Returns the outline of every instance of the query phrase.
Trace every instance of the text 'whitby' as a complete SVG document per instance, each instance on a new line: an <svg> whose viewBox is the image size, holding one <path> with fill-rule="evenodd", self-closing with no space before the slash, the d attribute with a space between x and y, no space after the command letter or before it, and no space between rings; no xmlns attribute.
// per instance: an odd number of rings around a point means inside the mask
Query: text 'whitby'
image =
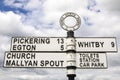
<svg viewBox="0 0 120 80"><path fill-rule="evenodd" d="M81 47L85 47L83 48L87 47L85 48L90 47L94 47L92 48L96 47L94 48L99 47L104 47L104 42L77 42L78 46Z"/></svg>

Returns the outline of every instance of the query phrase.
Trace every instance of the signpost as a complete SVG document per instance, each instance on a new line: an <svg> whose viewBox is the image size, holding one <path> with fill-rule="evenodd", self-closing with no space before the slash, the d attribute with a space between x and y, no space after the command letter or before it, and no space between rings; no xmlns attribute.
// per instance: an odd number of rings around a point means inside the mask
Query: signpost
<svg viewBox="0 0 120 80"><path fill-rule="evenodd" d="M74 79L76 76L76 69L105 69L108 67L107 62L106 52L117 52L117 47L116 38L114 37L106 37L108 38L102 37L74 37L74 32L72 32L76 30L80 27L81 21L80 16L72 12L68 12L68 13L63 14L60 19L60 26L67 31L67 37L12 37L10 51L5 52L4 65L4 67L9 68L58 68L67 69L67 74L68 80L74 80ZM69 19L73 19L75 20L71 20ZM73 21L74 21L76 22L74 23ZM69 20L70 20L70 22L68 21ZM67 20L68 22L66 23Z"/></svg>

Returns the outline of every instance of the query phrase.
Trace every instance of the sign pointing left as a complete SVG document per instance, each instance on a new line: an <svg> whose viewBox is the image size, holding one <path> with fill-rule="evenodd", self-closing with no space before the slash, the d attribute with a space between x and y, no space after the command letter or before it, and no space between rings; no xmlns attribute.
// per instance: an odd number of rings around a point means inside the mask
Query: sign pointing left
<svg viewBox="0 0 120 80"><path fill-rule="evenodd" d="M53 51L57 52L61 51L65 51L65 45L66 41L65 43L66 39L65 41L66 38L57 37L59 38L55 37L57 38L53 37L13 37L11 43L12 41L11 47L11 51Z"/></svg>
<svg viewBox="0 0 120 80"><path fill-rule="evenodd" d="M6 52L5 55L4 67L33 67L46 68L50 68L48 67L53 68L65 68L66 66L66 61L65 63L66 59L65 61L66 54L64 53L56 53L58 54L54 53L42 53L28 52Z"/></svg>

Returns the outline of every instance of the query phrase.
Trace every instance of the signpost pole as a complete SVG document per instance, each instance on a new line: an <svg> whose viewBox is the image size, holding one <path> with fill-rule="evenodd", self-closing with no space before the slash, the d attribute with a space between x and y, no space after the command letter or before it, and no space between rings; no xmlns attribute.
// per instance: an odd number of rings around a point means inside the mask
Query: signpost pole
<svg viewBox="0 0 120 80"><path fill-rule="evenodd" d="M67 61L67 68L66 66L67 70L67 74L68 80L74 80L74 79L76 76L76 42L74 36L74 32L73 31L78 29L79 28L81 23L81 19L80 19L79 15L76 14L72 12L68 12L64 14L63 14L60 19L60 25L64 30L68 31L67 34L67 40L66 47ZM70 23L74 23L75 21L75 24L73 25L69 24L71 25L66 25L66 18L73 18L69 20L71 21L67 21ZM75 20L73 20L74 17Z"/></svg>
<svg viewBox="0 0 120 80"><path fill-rule="evenodd" d="M67 58L67 74L68 80L74 80L74 79L76 76L76 49L75 51L76 47L75 49L76 45L75 43L74 32L72 31L68 31L67 34L67 52L66 50Z"/></svg>

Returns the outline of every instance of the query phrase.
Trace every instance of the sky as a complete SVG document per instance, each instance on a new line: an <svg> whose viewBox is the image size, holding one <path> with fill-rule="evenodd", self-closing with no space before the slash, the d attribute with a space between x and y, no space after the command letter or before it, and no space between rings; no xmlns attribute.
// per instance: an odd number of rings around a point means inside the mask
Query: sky
<svg viewBox="0 0 120 80"><path fill-rule="evenodd" d="M5 51L9 51L10 47L11 37L18 36L27 36L52 37L56 37L60 36L61 37L65 37L66 35L66 31L61 28L59 24L59 20L62 14L66 12L74 12L78 14L81 18L81 25L79 29L75 31L75 37L116 37L117 41L118 51L117 53L107 53L108 63L108 69L77 69L77 75L76 80L119 80L120 78L120 56L119 52L120 48L119 43L120 45L120 4L120 0L0 0L0 80L52 80L63 80L67 79L66 74L66 70L64 69L49 69L29 68L3 68L4 54Z"/></svg>

